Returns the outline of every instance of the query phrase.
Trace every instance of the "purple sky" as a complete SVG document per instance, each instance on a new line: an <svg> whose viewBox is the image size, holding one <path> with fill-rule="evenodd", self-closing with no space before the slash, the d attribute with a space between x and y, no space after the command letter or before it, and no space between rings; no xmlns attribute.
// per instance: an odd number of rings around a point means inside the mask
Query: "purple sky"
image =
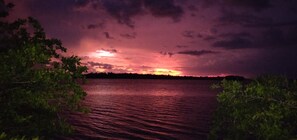
<svg viewBox="0 0 297 140"><path fill-rule="evenodd" d="M32 16L40 21L49 37L61 39L65 47L68 48L69 54L75 54L82 57L85 64L90 68L89 72L128 72L161 74L207 76L226 75L242 75L248 77L252 77L262 74L282 74L292 77L297 77L297 0L291 0L6 0L14 3L15 7L11 12L11 18Z"/></svg>

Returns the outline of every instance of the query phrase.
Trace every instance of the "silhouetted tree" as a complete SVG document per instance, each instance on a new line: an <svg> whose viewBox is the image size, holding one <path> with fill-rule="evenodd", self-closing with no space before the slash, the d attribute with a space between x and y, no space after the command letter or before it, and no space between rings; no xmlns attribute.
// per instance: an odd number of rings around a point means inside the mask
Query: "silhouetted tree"
<svg viewBox="0 0 297 140"><path fill-rule="evenodd" d="M6 21L5 17L8 15L8 10L13 7L13 4L6 4L1 0L0 3L1 10L0 11L0 139L5 139L25 136L27 138L38 136L45 138L56 134L70 132L70 127L63 118L59 116L59 113L66 110L81 110L80 101L84 98L86 94L78 84L76 79L84 79L82 73L87 71L86 67L80 65L80 58L76 56L66 57L61 55L67 51L62 45L61 41L57 39L51 39L47 38L45 33L38 21L31 17L25 19L21 19L11 22Z"/></svg>
<svg viewBox="0 0 297 140"><path fill-rule="evenodd" d="M263 76L254 80L247 84L245 84L239 81L230 81L224 80L216 86L223 89L221 93L219 93L217 98L218 102L218 108L216 112L215 120L210 139L297 139L297 119L297 81L288 80L284 77L272 76Z"/></svg>

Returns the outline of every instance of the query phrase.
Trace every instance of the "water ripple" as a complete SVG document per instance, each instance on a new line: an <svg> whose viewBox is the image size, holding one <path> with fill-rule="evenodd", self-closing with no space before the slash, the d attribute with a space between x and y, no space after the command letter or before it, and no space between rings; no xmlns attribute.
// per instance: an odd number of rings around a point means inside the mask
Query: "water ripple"
<svg viewBox="0 0 297 140"><path fill-rule="evenodd" d="M92 110L89 114L84 115L75 113L69 115L69 122L75 127L76 131L72 136L62 139L171 139L207 139L211 123L213 112L216 106L215 93L210 92L206 93L205 84L202 87L197 84L192 87L196 94L192 93L187 96L184 95L185 89L180 83L177 87L181 90L175 89L174 84L170 83L170 84L161 85L162 92L176 92L173 94L165 93L161 96L157 96L154 94L129 94L125 95L121 94L92 94L88 95L84 103ZM111 85L108 88L111 92L120 91L121 87L125 90L129 90L125 85L117 86ZM97 90L94 86L99 86L94 84L88 89ZM156 88L149 92L161 92ZM190 87L189 82L187 82L186 87ZM197 93L201 88L201 94ZM131 88L129 92L135 92ZM107 84L103 86L107 88ZM188 93L191 90L187 90Z"/></svg>

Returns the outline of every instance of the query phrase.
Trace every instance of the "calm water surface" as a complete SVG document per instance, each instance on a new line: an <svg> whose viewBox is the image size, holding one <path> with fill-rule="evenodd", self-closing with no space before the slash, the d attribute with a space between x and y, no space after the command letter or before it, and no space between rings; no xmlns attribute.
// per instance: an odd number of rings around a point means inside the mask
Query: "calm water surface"
<svg viewBox="0 0 297 140"><path fill-rule="evenodd" d="M76 131L70 139L184 139L189 140L206 139L209 132L213 113L216 107L216 96L217 92L209 89L210 85L216 81L182 80L159 80L105 79L91 79L83 87L88 94L84 103L92 110L88 115L76 114L70 114L69 121L75 126Z"/></svg>

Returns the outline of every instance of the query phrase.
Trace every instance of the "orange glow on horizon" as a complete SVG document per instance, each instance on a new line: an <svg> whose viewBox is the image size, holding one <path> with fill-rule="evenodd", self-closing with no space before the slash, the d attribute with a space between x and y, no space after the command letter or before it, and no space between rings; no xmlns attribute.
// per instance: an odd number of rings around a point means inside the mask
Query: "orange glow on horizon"
<svg viewBox="0 0 297 140"><path fill-rule="evenodd" d="M180 76L181 74L181 72L179 71L173 70L162 68L158 68L154 69L154 70L153 74L158 75L167 75L176 76Z"/></svg>
<svg viewBox="0 0 297 140"><path fill-rule="evenodd" d="M106 72L105 69L98 67L96 67L95 70L97 72Z"/></svg>

